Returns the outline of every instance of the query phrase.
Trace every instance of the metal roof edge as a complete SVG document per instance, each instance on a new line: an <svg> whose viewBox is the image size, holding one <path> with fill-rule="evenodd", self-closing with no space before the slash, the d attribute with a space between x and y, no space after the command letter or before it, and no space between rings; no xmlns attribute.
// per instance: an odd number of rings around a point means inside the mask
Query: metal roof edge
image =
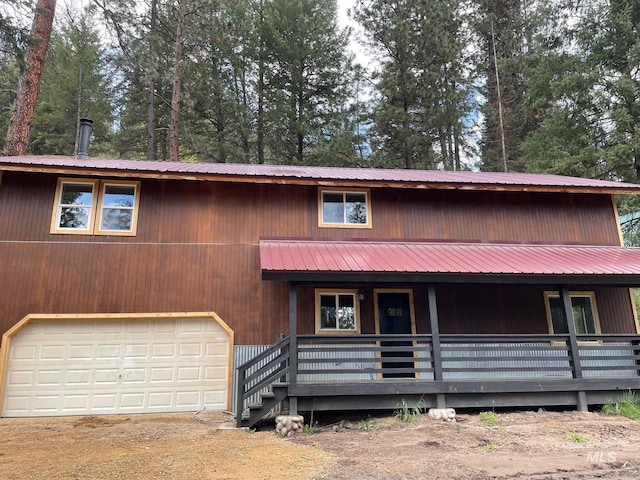
<svg viewBox="0 0 640 480"><path fill-rule="evenodd" d="M455 172L435 170L401 170L360 168L241 164L226 164L103 159L79 160L69 157L33 157L0 157L0 170L69 175L128 177L168 180L237 182L246 183L294 184L324 186L390 188L550 192L618 194L640 194L640 185L620 182L535 173L477 172Z"/></svg>

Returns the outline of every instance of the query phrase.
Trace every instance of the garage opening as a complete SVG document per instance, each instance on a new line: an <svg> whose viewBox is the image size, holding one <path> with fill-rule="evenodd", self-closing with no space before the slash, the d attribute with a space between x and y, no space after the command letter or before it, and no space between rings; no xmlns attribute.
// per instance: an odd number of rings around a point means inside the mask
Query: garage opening
<svg viewBox="0 0 640 480"><path fill-rule="evenodd" d="M28 315L3 336L0 371L2 407L1 416L8 417L182 412L204 410L229 410L232 378L233 332L214 312L197 313L54 315Z"/></svg>

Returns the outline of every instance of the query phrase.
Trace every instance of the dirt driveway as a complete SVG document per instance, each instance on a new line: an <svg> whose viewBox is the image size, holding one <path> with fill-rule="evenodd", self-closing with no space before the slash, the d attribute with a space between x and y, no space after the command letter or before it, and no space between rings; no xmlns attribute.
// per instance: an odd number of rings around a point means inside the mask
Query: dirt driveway
<svg viewBox="0 0 640 480"><path fill-rule="evenodd" d="M497 423L491 425L477 414L458 415L458 422L451 423L426 419L403 424L390 416L365 421L366 415L337 423L337 418L316 426L313 433L302 433L293 438L279 438L274 432L219 429L226 417L208 416L202 421L189 414L79 417L37 419L0 419L0 479L98 479L102 480L163 479L187 480L268 479L455 479L521 478L534 479L593 479L597 478L640 479L640 422L592 413L524 412L498 414Z"/></svg>

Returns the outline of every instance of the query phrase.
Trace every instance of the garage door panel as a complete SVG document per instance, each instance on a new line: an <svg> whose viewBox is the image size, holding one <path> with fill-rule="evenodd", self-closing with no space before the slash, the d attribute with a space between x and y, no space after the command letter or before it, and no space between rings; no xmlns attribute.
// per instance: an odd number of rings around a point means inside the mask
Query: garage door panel
<svg viewBox="0 0 640 480"><path fill-rule="evenodd" d="M152 354L154 358L167 357L176 357L176 345L172 343L173 344L165 343L159 344L154 344Z"/></svg>
<svg viewBox="0 0 640 480"><path fill-rule="evenodd" d="M66 411L86 411L89 406L88 401L88 397L85 395L76 395L68 394L63 397L63 409Z"/></svg>
<svg viewBox="0 0 640 480"><path fill-rule="evenodd" d="M7 382L11 385L18 387L23 386L31 386L34 380L34 372L31 370L27 370L23 371L15 371L11 372L8 376Z"/></svg>
<svg viewBox="0 0 640 480"><path fill-rule="evenodd" d="M186 319L145 319L99 320L35 321L14 335L11 342L8 366L6 367L3 416L65 415L118 413L190 411L203 408L226 409L229 384L230 339L227 331L211 317Z"/></svg>

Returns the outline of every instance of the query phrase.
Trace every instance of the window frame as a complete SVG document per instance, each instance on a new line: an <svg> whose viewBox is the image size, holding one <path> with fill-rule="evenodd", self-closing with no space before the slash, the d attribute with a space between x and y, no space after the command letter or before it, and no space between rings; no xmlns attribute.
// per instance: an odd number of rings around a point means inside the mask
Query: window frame
<svg viewBox="0 0 640 480"><path fill-rule="evenodd" d="M137 225L139 205L140 187L140 181L104 180L81 178L58 178L54 200L50 231L51 234L90 235L129 236L135 236L137 233ZM118 186L129 186L134 188L134 204L131 208L132 212L131 230L106 230L101 228L103 212L105 208L104 202L106 187L115 185ZM60 216L63 206L61 202L63 189L65 185L91 185L92 199L91 206L87 205L90 210L88 228L84 229L72 228L64 228L59 226Z"/></svg>
<svg viewBox="0 0 640 480"><path fill-rule="evenodd" d="M116 235L135 236L137 232L137 225L139 201L140 182L136 182L116 180L101 180L98 200L98 204L96 212L96 235ZM105 209L114 207L105 207L104 202L105 193L108 186L128 186L134 188L134 203L132 207L123 207L132 211L131 224L131 230L108 230L102 228L102 218Z"/></svg>
<svg viewBox="0 0 640 480"><path fill-rule="evenodd" d="M596 296L594 291L570 291L569 294L570 299L581 297L589 298L590 300L593 317L595 332L593 333L588 333L585 335L599 335L602 333L601 328L596 300ZM551 335L555 334L553 326L553 320L551 312L550 298L561 298L561 294L556 291L545 291L544 294L545 309L547 318L548 329ZM601 344L601 341L579 341L578 345L594 345ZM554 340L551 342L553 346L565 346L566 342Z"/></svg>
<svg viewBox="0 0 640 480"><path fill-rule="evenodd" d="M315 290L314 314L315 318L315 334L342 335L353 335L360 334L361 329L360 324L360 303L357 289L343 289L337 288L333 289L323 288L319 288ZM341 329L336 327L335 329L323 328L321 326L321 296L327 296L332 295L336 297L336 299L341 295L351 295L353 298L355 314L354 325L354 329Z"/></svg>
<svg viewBox="0 0 640 480"><path fill-rule="evenodd" d="M318 224L320 228L363 228L368 229L372 228L372 223L371 200L370 189L351 189L329 188L318 188ZM344 200L346 195L351 194L364 194L367 217L366 223L342 223L324 222L324 193L333 194L342 194Z"/></svg>

